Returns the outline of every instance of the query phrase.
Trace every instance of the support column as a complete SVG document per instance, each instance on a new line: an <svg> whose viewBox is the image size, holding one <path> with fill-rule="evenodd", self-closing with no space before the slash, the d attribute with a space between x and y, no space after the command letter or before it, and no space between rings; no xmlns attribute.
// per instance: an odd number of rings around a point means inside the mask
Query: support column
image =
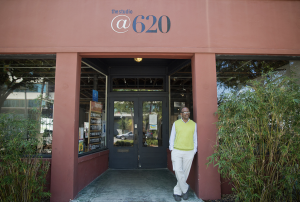
<svg viewBox="0 0 300 202"><path fill-rule="evenodd" d="M77 188L77 177L78 153L79 105L80 78L81 68L81 57L78 56L78 53L57 53L56 57L55 90L53 134L52 149L51 180L51 202L64 202L69 201L75 197L78 191Z"/></svg>
<svg viewBox="0 0 300 202"><path fill-rule="evenodd" d="M216 67L215 54L195 54L192 60L192 76L193 98L193 115L194 119L197 124L198 142L198 154L195 156L197 161L197 172L196 193L198 197L205 200L212 199L221 199L221 188L220 175L217 170L217 167L213 167L213 164L207 167L206 163L208 162L207 157L213 153L213 146L216 142L217 128L216 126L217 118L214 114L217 110L217 92Z"/></svg>

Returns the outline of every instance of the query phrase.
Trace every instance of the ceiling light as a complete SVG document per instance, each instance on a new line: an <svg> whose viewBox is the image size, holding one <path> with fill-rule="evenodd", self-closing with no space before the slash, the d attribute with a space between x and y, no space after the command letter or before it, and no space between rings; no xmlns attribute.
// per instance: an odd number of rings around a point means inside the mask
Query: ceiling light
<svg viewBox="0 0 300 202"><path fill-rule="evenodd" d="M135 58L133 59L137 62L141 62L142 60L142 58Z"/></svg>

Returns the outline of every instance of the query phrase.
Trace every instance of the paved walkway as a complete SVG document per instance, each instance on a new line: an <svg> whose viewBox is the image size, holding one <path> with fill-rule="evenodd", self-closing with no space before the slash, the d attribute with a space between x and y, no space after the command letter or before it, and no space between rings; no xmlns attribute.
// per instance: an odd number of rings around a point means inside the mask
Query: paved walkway
<svg viewBox="0 0 300 202"><path fill-rule="evenodd" d="M176 179L173 173L166 169L136 170L115 170L109 169L86 187L80 191L78 195L72 202L173 202L175 201L172 195L173 193L173 188L176 183ZM189 192L189 199L186 201L193 202L204 202L200 199L198 199L194 192L191 189Z"/></svg>

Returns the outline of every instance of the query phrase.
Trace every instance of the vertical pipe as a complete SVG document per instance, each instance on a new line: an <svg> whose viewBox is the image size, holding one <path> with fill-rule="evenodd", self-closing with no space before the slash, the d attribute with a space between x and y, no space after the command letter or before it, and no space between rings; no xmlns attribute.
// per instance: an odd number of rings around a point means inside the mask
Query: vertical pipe
<svg viewBox="0 0 300 202"><path fill-rule="evenodd" d="M94 74L93 82L94 88L93 86L93 90L97 90L98 82L98 74Z"/></svg>

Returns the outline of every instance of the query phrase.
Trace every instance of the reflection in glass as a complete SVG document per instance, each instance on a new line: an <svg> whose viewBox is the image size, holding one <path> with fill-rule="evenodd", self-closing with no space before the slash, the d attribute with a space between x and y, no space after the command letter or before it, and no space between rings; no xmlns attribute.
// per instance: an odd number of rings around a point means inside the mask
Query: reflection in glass
<svg viewBox="0 0 300 202"><path fill-rule="evenodd" d="M190 115L190 119L193 120L193 101L192 80L192 71L191 66L190 64L170 76L169 82L170 86L170 102L169 129L169 136L171 133L172 125L176 120L181 119L181 116L180 111L181 107L188 107L191 113Z"/></svg>
<svg viewBox="0 0 300 202"><path fill-rule="evenodd" d="M124 91L164 91L164 79L162 78L114 78L112 79L113 83L113 91L123 92Z"/></svg>
<svg viewBox="0 0 300 202"><path fill-rule="evenodd" d="M157 147L162 146L162 101L146 101L144 102L143 103L143 146L146 147Z"/></svg>
<svg viewBox="0 0 300 202"><path fill-rule="evenodd" d="M113 130L114 136L114 146L119 146L132 147L134 142L134 102L132 101L115 101L114 104L114 132Z"/></svg>
<svg viewBox="0 0 300 202"><path fill-rule="evenodd" d="M99 151L104 149L107 147L106 136L106 123L107 125L106 118L106 76L98 72L82 63L80 83L80 94L79 117L79 135L78 150L79 154L85 154L92 151L93 152ZM98 98L93 92L94 89L98 92ZM91 102L96 98L98 102Z"/></svg>
<svg viewBox="0 0 300 202"><path fill-rule="evenodd" d="M163 91L164 89L163 82L163 78L140 78L138 79L139 87L139 91Z"/></svg>
<svg viewBox="0 0 300 202"><path fill-rule="evenodd" d="M36 148L38 153L51 155L52 151L53 116L54 100L55 88L54 90L55 82L55 68L53 68L56 64L55 59L0 59L1 72L0 87L0 113L6 114L11 118L19 118L23 121L27 120L36 124L35 132L32 132L39 141L39 143ZM28 131L24 133L24 138L28 138ZM10 126L13 127L13 122Z"/></svg>
<svg viewBox="0 0 300 202"><path fill-rule="evenodd" d="M299 67L299 61L277 60L246 60L216 59L217 82L218 102L219 106L223 102L224 102L223 98L225 94L233 92L237 92L248 89L248 81L253 80L260 80L262 75L270 71L275 72L277 76L287 75L292 76L291 72L296 73L294 76L299 77L299 74L297 74L297 68L295 67Z"/></svg>
<svg viewBox="0 0 300 202"><path fill-rule="evenodd" d="M138 91L138 83L137 78L113 78L113 91L117 91L121 92L124 91Z"/></svg>

